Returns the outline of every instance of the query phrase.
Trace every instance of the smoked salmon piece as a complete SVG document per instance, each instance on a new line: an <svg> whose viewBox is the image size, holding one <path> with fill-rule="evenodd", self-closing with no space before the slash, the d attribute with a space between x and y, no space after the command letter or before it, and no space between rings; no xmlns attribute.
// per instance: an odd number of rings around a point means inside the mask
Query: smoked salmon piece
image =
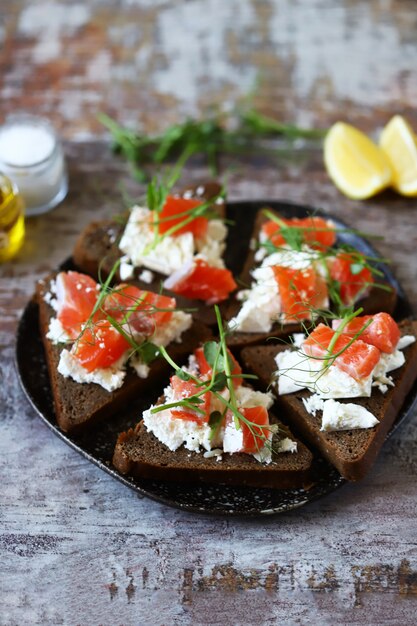
<svg viewBox="0 0 417 626"><path fill-rule="evenodd" d="M336 233L333 224L323 218L316 216L310 216L305 218L296 218L288 219L282 218L282 222L284 222L286 227L299 229L300 231L302 242L309 245L310 247L322 249L332 246L336 240ZM280 247L287 243L286 238L281 234L282 226L271 219L263 224L261 228L266 237L276 246Z"/></svg>
<svg viewBox="0 0 417 626"><path fill-rule="evenodd" d="M352 337L360 333L358 338L366 343L374 346L384 353L394 353L400 337L400 331L398 326L394 319L387 313L382 312L374 315L368 315L354 318L343 329L342 333ZM335 331L340 325L342 320L333 320L332 327ZM372 320L369 326L362 330L367 322Z"/></svg>
<svg viewBox="0 0 417 626"><path fill-rule="evenodd" d="M305 269L301 270L279 266L273 266L274 275L278 285L279 293L281 300L281 309L288 320L297 320L310 319L311 315L312 309L326 308L327 304L327 286L323 277L312 268Z"/></svg>
<svg viewBox="0 0 417 626"><path fill-rule="evenodd" d="M177 226L190 218L190 212L194 209L203 204L200 200L171 196L167 196L165 203L161 211L158 215L158 231L161 235L166 233L172 228ZM187 232L191 232L195 238L200 239L206 235L208 226L208 219L203 216L198 216L185 223L172 233L173 237Z"/></svg>
<svg viewBox="0 0 417 626"><path fill-rule="evenodd" d="M360 339L355 340L349 345L352 340L348 335L343 334L339 335L334 345L330 354L328 353L330 343L336 331L329 327L323 324L319 324L303 343L302 348L303 352L313 358L321 359L324 365L327 363L334 365L357 380L365 378L371 373L380 358L380 351L374 346L366 343ZM336 355L340 352L334 359L326 360L326 357L331 357L331 355Z"/></svg>
<svg viewBox="0 0 417 626"><path fill-rule="evenodd" d="M82 366L89 372L93 371L100 368L106 368L110 367L119 360L130 346L129 342L111 325L109 321L103 319L96 322L84 330L80 338L72 347L71 352Z"/></svg>
<svg viewBox="0 0 417 626"><path fill-rule="evenodd" d="M171 414L174 418L203 423L207 422L209 418L211 399L211 392L207 392L200 396L202 403L197 406L205 413L190 410L185 407L178 407L178 409L171 409ZM191 397L202 390L192 381L184 381L176 375L172 376L170 381L174 392L174 397L178 400Z"/></svg>
<svg viewBox="0 0 417 626"><path fill-rule="evenodd" d="M169 322L176 307L176 300L173 298L142 290L133 285L122 284L114 289L105 299L103 306L105 312L121 322L125 321L126 325L131 329L135 331L149 336L154 332L155 328Z"/></svg>
<svg viewBox="0 0 417 626"><path fill-rule="evenodd" d="M231 272L227 269L210 266L205 260L197 258L185 267L181 268L165 281L164 286L175 293L191 299L203 300L209 304L213 304L226 300L230 293L236 289L237 285Z"/></svg>
<svg viewBox="0 0 417 626"><path fill-rule="evenodd" d="M119 322L126 334L141 341L143 337L151 337L156 328L170 321L175 305L175 299L150 292L141 290L133 285L120 285L107 295L100 310L103 319L93 322L90 327L84 330L80 338L74 346L72 352L83 367L89 371L99 368L110 367L121 358L131 345L127 338L114 327L108 319L107 315Z"/></svg>
<svg viewBox="0 0 417 626"><path fill-rule="evenodd" d="M70 338L75 339L79 336L83 325L89 317L96 303L98 296L98 285L90 276L73 271L59 273L56 278L57 314L58 319Z"/></svg>
<svg viewBox="0 0 417 626"><path fill-rule="evenodd" d="M362 265L356 256L346 252L341 252L328 261L328 265L330 274L330 278L338 283L341 301L346 305L351 305L362 296L373 283L374 281L372 273L370 269Z"/></svg>
<svg viewBox="0 0 417 626"><path fill-rule="evenodd" d="M267 409L263 406L258 406L247 408L240 408L239 412L250 424L241 419L239 421L240 428L242 432L242 448L238 451L250 454L256 453L264 448L265 444L269 437L269 418ZM226 422L234 420L233 414L229 410L226 417Z"/></svg>

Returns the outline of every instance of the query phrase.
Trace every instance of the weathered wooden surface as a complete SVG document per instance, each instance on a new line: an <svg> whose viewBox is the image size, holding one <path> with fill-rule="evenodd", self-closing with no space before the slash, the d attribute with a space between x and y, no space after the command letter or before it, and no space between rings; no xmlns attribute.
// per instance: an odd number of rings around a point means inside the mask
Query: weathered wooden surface
<svg viewBox="0 0 417 626"><path fill-rule="evenodd" d="M263 111L285 121L325 127L338 118L350 120L371 131L383 125L395 111L406 113L416 125L417 67L416 13L414 0L299 0L293 3L282 0L156 0L119 0L76 2L65 0L1 0L0 9L0 118L16 108L28 108L48 115L67 137L83 137L103 132L96 119L97 110L105 110L125 123L142 124L147 130L160 130L187 114L200 115L215 106L224 111L242 101L249 91L256 90L255 104Z"/></svg>
<svg viewBox="0 0 417 626"><path fill-rule="evenodd" d="M13 338L19 315L33 289L34 280L56 266L70 251L79 229L94 218L119 212L121 204L117 184L122 176L132 194L139 191L104 145L68 144L71 169L71 193L63 205L48 215L28 221L27 241L21 255L11 264L3 266L0 304L2 364L0 453L2 461L0 560L2 573L0 587L1 625L104 624L182 624L266 624L286 623L413 624L417 603L416 513L417 481L417 454L416 415L388 442L369 477L360 484L348 486L318 502L280 517L255 521L214 518L186 514L138 497L72 451L42 424L28 404L18 384L13 363ZM325 208L361 229L386 234L386 239L377 246L393 259L393 269L406 288L413 304L417 306L417 207L415 201L404 201L390 192L366 204L343 199L329 182L321 165L320 152L296 154L291 163L282 161L279 166L242 164L229 182L231 198L284 198ZM198 178L205 170L195 165L185 172L186 181Z"/></svg>
<svg viewBox="0 0 417 626"><path fill-rule="evenodd" d="M72 142L103 134L95 115L103 109L125 123L140 124L147 130L160 130L187 114L200 115L216 104L223 111L239 103L261 77L254 102L264 112L282 120L325 128L338 117L356 122L371 132L396 112L406 113L417 128L416 12L413 0L300 0L294 3L275 0L173 0L42 1L0 0L0 119L20 108L49 116L66 139L70 165L70 193L64 204L49 215L28 220L25 246L15 262L0 267L1 420L0 425L0 625L176 625L329 624L414 625L417 605L417 561L416 550L417 452L416 415L389 440L368 478L288 515L256 521L209 518L183 513L136 496L75 453L45 428L28 404L18 384L14 363L14 336L20 314L32 292L35 281L69 255L79 230L94 218L117 213L121 207L118 185L122 176L132 194L140 192L104 144ZM362 230L386 235L376 247L393 261L393 269L417 308L417 200L404 200L389 192L365 204L346 200L330 184L322 168L320 153L304 151L282 156L277 165L257 161L240 163L229 179L230 197L286 199L324 208ZM203 166L195 164L184 173L188 181L207 173Z"/></svg>

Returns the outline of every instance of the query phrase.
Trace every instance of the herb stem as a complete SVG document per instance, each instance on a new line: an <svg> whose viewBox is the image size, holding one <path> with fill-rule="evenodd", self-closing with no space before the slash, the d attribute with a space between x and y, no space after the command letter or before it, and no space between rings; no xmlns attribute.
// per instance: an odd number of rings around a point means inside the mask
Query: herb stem
<svg viewBox="0 0 417 626"><path fill-rule="evenodd" d="M292 124L283 123L261 114L251 107L244 110L235 110L226 116L212 116L204 120L188 119L181 123L172 125L159 135L147 135L124 128L104 113L97 114L98 119L112 134L115 150L121 152L130 164L135 178L142 182L148 177L145 165L159 165L168 159L174 158L184 150L188 157L197 153L204 154L213 173L217 174L219 157L222 153L235 154L255 153L272 155L276 153L276 147L269 148L262 145L261 140L283 137L290 141L300 138L307 139L321 139L326 132L322 130L300 128ZM183 161L187 160L184 154Z"/></svg>
<svg viewBox="0 0 417 626"><path fill-rule="evenodd" d="M214 305L215 312L216 316L216 320L218 325L220 342L224 358L224 367L227 380L227 386L229 391L230 397L230 402L233 408L234 420L236 429L239 430L240 428L239 417L236 415L237 407L234 386L230 378L231 376L230 363L229 363L227 347L224 330L223 323L218 305Z"/></svg>

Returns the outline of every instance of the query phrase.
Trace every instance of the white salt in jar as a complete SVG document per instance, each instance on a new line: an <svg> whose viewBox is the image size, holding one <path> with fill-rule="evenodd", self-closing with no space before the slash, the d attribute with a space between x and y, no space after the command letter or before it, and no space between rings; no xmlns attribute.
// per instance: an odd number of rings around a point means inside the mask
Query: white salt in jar
<svg viewBox="0 0 417 626"><path fill-rule="evenodd" d="M62 146L51 124L46 120L40 117L22 113L10 116L4 125L0 127L0 169L14 181L24 199L26 208L25 214L29 216L44 213L55 207L66 196L68 189L68 182Z"/></svg>

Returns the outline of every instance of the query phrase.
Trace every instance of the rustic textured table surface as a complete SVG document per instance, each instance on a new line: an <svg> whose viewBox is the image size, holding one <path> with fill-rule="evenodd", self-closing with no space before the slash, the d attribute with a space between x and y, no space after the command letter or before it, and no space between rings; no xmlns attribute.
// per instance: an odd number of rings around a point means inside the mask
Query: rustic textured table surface
<svg viewBox="0 0 417 626"><path fill-rule="evenodd" d="M212 102L226 107L240 100L261 75L256 104L265 112L287 121L325 127L339 117L357 122L372 132L396 112L406 113L417 128L416 112L412 110L417 94L415 2L318 0L296 2L180 1L37 2L2 0L0 7L0 117L21 108L50 116L65 138L70 172L70 193L64 203L48 215L28 220L26 243L15 261L0 267L1 366L0 615L1 625L69 625L327 624L414 624L417 605L416 509L417 483L417 414L388 441L369 476L358 485L349 485L313 504L281 516L259 520L212 518L184 513L137 496L70 449L42 424L20 390L14 364L14 339L19 317L38 279L69 255L79 230L91 220L116 213L122 208L118 182L123 180L132 194L144 191L132 182L123 164L111 155L95 117L98 110L105 110L124 122L142 124L146 130L160 130L187 113L202 114ZM362 230L386 235L377 246L382 255L391 257L393 270L417 308L417 203L387 192L366 204L347 200L331 185L323 169L320 149L298 148L279 157L277 163L249 159L241 160L228 181L231 199L282 198L321 207ZM195 161L183 174L188 182L208 173L203 164Z"/></svg>

